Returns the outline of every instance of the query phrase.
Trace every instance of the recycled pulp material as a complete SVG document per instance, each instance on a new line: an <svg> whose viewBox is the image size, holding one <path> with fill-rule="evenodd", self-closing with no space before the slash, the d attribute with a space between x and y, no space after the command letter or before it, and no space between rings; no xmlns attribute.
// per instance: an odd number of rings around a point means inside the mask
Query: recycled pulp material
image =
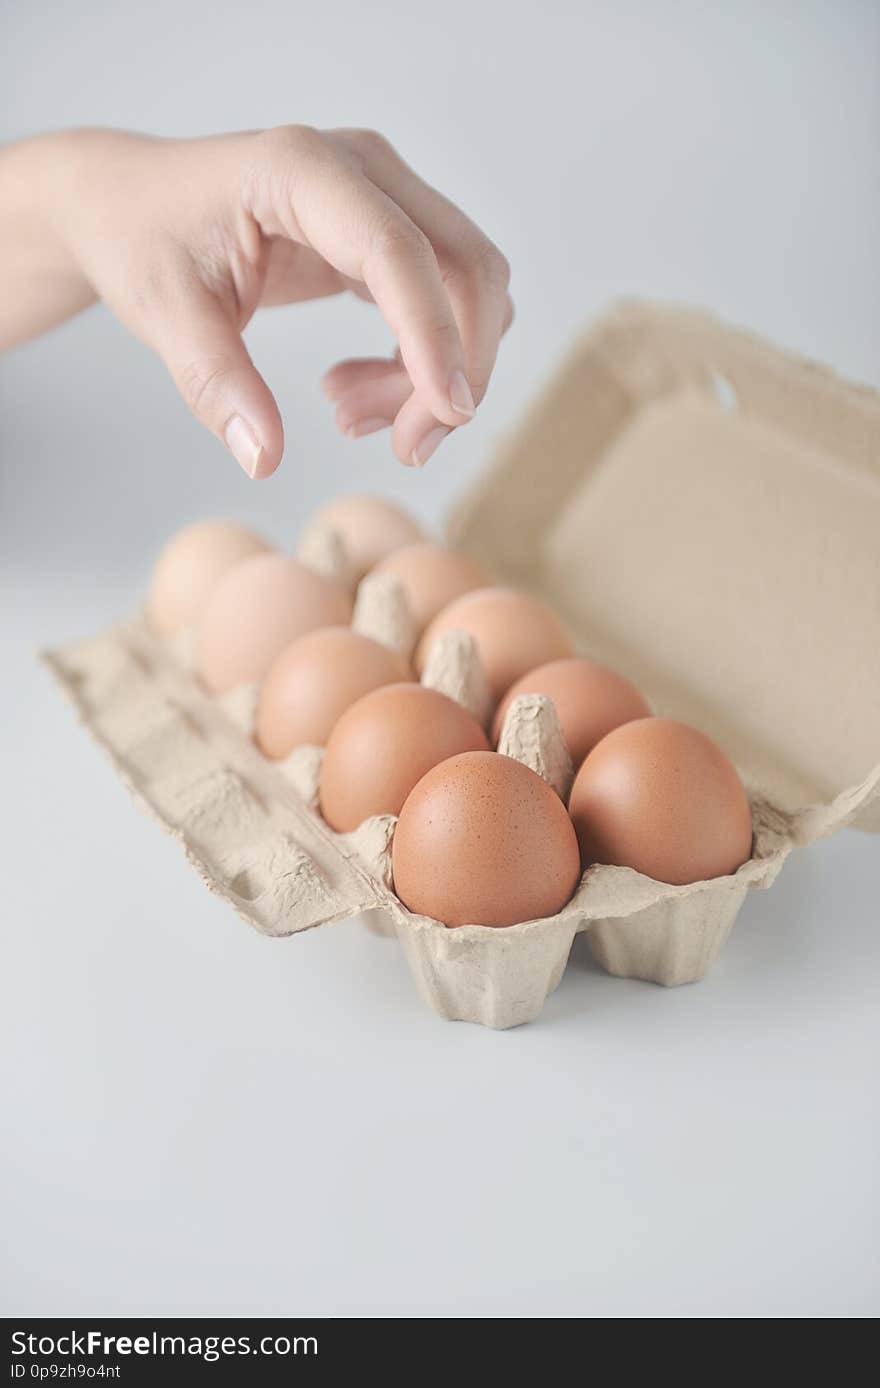
<svg viewBox="0 0 880 1388"><path fill-rule="evenodd" d="M264 934L285 935L363 912L369 925L399 935L421 994L441 1015L503 1028L532 1020L562 976L575 932L587 929L594 954L607 972L674 985L702 978L718 954L750 886L770 886L790 849L849 824L880 830L880 499L880 397L694 311L629 304L613 310L576 348L453 520L450 537L503 581L539 593L567 618L584 651L620 669L644 690L656 711L686 719L713 736L736 761L750 791L754 823L753 857L732 876L684 886L662 885L626 868L589 867L572 902L558 916L502 929L473 926L450 929L405 910L390 889L391 816L368 820L352 835L335 835L314 810L321 749L301 747L280 765L263 759L249 737L256 691L244 688L216 700L205 696L190 674L186 639L172 647L155 640L140 617L45 658L137 799L177 837L206 882ZM563 793L572 773L550 701L528 696L515 703L501 742ZM470 638L451 632L426 669L426 680L487 718L487 687ZM359 628L408 651L414 635L399 588L367 579L357 596ZM336 536L328 536L310 562L343 574L346 558Z"/></svg>

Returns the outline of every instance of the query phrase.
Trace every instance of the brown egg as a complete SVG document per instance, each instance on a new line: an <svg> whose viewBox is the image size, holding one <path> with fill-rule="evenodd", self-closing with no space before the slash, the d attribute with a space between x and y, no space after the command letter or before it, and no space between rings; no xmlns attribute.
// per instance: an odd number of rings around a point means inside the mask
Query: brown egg
<svg viewBox="0 0 880 1388"><path fill-rule="evenodd" d="M356 494L337 498L323 507L312 516L301 536L300 543L304 550L308 548L316 535L324 531L335 531L343 543L353 579L357 581L393 551L423 538L423 531L416 521L401 508L390 502L374 496Z"/></svg>
<svg viewBox="0 0 880 1388"><path fill-rule="evenodd" d="M549 606L537 598L508 589L489 587L467 593L450 604L429 624L417 648L416 669L421 674L434 641L445 632L456 629L468 631L475 639L487 672L493 703L497 703L514 682L530 670L549 661L574 654L572 643L563 625Z"/></svg>
<svg viewBox="0 0 880 1388"><path fill-rule="evenodd" d="M484 729L459 705L441 693L415 684L388 685L362 697L341 716L328 739L322 766L320 785L321 810L327 823L340 832L349 832L372 815L398 814L410 790L433 765L460 752L489 749Z"/></svg>
<svg viewBox="0 0 880 1388"><path fill-rule="evenodd" d="M608 734L586 758L575 780L568 805L580 843L583 866L600 863L630 867L658 881L681 885L734 873L751 855L752 823L748 799L735 767L712 740L691 726L666 718L650 718L626 723Z"/></svg>
<svg viewBox="0 0 880 1388"><path fill-rule="evenodd" d="M147 604L147 615L152 629L163 637L172 637L192 625L200 618L210 596L219 582L234 565L251 556L272 549L266 540L247 528L229 520L215 519L194 523L179 531L162 549L154 569Z"/></svg>
<svg viewBox="0 0 880 1388"><path fill-rule="evenodd" d="M514 759L491 752L470 752L442 762L425 775L410 793L401 811L392 846L394 888L401 901L411 910L452 926L471 924L501 927L557 914L573 895L581 875L577 838L561 800L541 777Z"/></svg>
<svg viewBox="0 0 880 1388"><path fill-rule="evenodd" d="M606 734L625 722L650 716L651 709L636 687L612 669L590 660L576 657L549 662L531 671L515 682L505 695L496 713L493 726L493 738L497 745L508 708L515 698L523 694L540 694L552 698L575 769Z"/></svg>
<svg viewBox="0 0 880 1388"><path fill-rule="evenodd" d="M421 633L430 621L452 601L467 592L484 586L487 581L486 573L468 556L427 540L401 547L380 563L373 572L392 575L401 582L409 608L415 620L417 633Z"/></svg>
<svg viewBox="0 0 880 1388"><path fill-rule="evenodd" d="M271 758L285 758L294 747L305 744L324 745L339 717L357 700L377 687L412 679L411 667L400 653L348 627L325 627L310 633L289 644L271 665L261 686L256 715L255 739L263 752Z"/></svg>
<svg viewBox="0 0 880 1388"><path fill-rule="evenodd" d="M351 618L351 596L338 582L318 574L295 559L279 554L257 555L241 562L222 579L207 604L199 630L197 668L203 684L213 693L221 693L240 684L260 681L279 652L293 640L319 627L345 623Z"/></svg>

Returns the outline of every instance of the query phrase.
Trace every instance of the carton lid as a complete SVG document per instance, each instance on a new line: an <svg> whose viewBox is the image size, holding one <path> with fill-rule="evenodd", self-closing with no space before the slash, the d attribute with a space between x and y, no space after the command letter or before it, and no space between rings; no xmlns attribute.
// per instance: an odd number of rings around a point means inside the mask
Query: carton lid
<svg viewBox="0 0 880 1388"><path fill-rule="evenodd" d="M716 738L738 764L746 780L781 810L812 824L806 838L855 818L863 827L880 828L876 794L880 765L880 396L694 310L626 301L612 310L573 350L451 520L451 538L494 570L500 579L543 595L568 619L584 651L621 669L644 689L657 711L689 720Z"/></svg>

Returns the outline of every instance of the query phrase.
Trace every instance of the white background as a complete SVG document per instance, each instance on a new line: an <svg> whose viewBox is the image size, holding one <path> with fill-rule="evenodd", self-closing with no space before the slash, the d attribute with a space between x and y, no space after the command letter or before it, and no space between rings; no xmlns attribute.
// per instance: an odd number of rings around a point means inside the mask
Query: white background
<svg viewBox="0 0 880 1388"><path fill-rule="evenodd" d="M706 984L676 991L608 979L591 966L583 939L540 1023L503 1035L438 1021L415 997L400 950L350 923L279 943L260 939L204 891L172 843L138 814L31 659L34 646L90 632L137 601L159 542L189 517L223 511L250 518L287 545L316 501L352 487L385 491L437 522L582 324L621 292L699 302L874 384L880 379L880 11L871 3L416 4L43 3L9 11L0 60L3 135L92 122L186 134L290 121L374 126L488 229L512 260L518 317L480 416L417 475L394 463L384 435L354 445L336 435L317 377L336 357L384 347L388 337L365 306L341 301L264 314L248 339L283 407L289 451L277 478L255 486L187 416L157 363L99 308L0 363L2 654L0 688L3 962L2 1312L53 1314L145 1313L647 1317L869 1316L878 1312L877 841L847 833L792 858L774 890L750 897L724 956Z"/></svg>

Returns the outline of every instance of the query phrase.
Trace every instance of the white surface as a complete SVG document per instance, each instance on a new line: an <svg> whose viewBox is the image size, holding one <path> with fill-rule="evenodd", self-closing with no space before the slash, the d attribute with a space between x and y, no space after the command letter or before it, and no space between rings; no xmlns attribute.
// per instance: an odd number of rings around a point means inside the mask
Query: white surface
<svg viewBox="0 0 880 1388"><path fill-rule="evenodd" d="M290 444L281 475L254 487L184 413L155 361L98 310L0 364L2 659L3 1101L1 1312L14 1313L840 1317L877 1314L878 841L847 833L792 858L772 891L751 896L717 970L705 984L671 992L600 975L580 940L563 984L537 1025L502 1035L438 1021L418 1002L398 948L349 924L274 943L257 937L203 890L172 843L137 813L30 656L34 646L92 630L134 602L159 540L187 517L227 509L290 539L318 499L358 485L388 492L437 519L577 328L616 292L699 301L864 379L880 375L877 10L868 4L743 6L545 5L540 17L497 4L337 6L315 14L279 3L186 9L158 0L147 9L114 5L18 7L0 61L6 135L86 120L185 132L292 119L382 127L413 163L480 218L513 260L518 319L481 415L418 476L398 468L381 437L353 446L335 435L315 381L326 363L387 340L363 307L341 302L264 315L249 340L283 405Z"/></svg>

